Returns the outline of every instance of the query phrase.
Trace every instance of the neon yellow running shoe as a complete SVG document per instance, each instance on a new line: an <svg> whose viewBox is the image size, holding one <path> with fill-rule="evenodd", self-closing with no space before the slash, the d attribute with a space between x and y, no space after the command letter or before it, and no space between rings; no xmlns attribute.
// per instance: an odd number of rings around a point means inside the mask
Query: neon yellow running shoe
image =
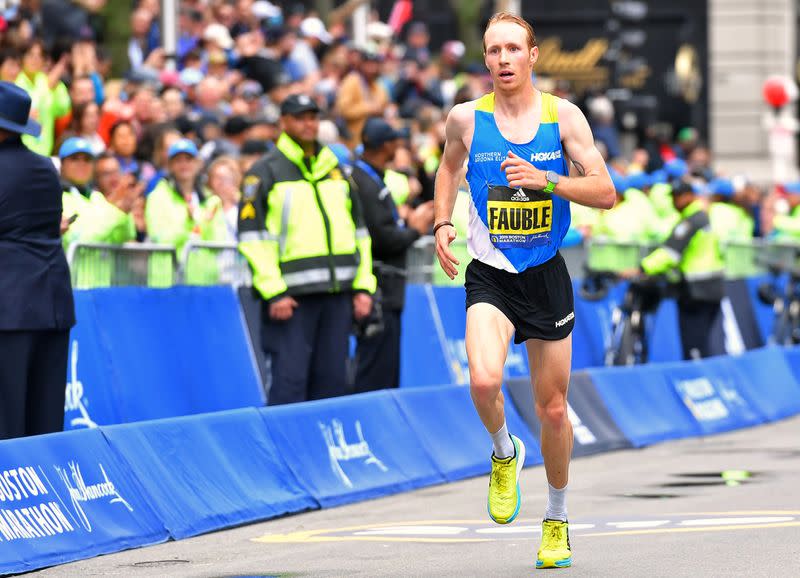
<svg viewBox="0 0 800 578"><path fill-rule="evenodd" d="M568 522L557 520L545 519L542 523L542 539L540 548L537 555L536 568L562 568L571 566L572 562L572 554L569 539L568 526Z"/></svg>
<svg viewBox="0 0 800 578"><path fill-rule="evenodd" d="M488 503L488 511L492 520L499 524L507 524L513 521L519 513L521 501L519 485L519 475L525 461L525 446L517 436L510 435L515 449L514 456L500 460L492 454L492 469L489 482Z"/></svg>

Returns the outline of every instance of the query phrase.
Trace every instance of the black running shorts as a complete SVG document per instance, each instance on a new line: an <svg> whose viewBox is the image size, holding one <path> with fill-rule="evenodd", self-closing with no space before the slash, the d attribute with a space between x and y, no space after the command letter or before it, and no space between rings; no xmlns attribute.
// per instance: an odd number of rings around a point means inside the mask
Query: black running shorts
<svg viewBox="0 0 800 578"><path fill-rule="evenodd" d="M515 329L515 343L522 343L529 339L560 340L567 337L574 327L574 304L572 283L563 258L559 253L545 263L527 269L520 273L512 273L492 267L477 260L472 260L468 266L465 274L466 308L477 303L488 303L498 308L511 322Z"/></svg>

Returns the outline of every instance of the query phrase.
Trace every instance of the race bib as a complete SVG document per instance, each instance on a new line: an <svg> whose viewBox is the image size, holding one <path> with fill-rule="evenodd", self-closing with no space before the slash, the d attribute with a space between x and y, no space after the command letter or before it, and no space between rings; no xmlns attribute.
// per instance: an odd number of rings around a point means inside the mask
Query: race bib
<svg viewBox="0 0 800 578"><path fill-rule="evenodd" d="M548 244L551 238L553 215L553 205L552 196L545 192L521 188L515 189L500 185L489 185L487 201L487 219L491 242L499 249L516 248L527 248Z"/></svg>

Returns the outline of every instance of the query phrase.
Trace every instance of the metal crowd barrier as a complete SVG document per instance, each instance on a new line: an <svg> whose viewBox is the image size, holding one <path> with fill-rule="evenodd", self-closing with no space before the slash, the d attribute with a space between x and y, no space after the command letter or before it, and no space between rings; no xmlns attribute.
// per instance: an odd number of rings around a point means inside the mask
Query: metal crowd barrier
<svg viewBox="0 0 800 578"><path fill-rule="evenodd" d="M189 241L184 247L179 269L179 276L183 284L190 285L210 285L229 284L235 287L252 285L252 274L248 262L239 251L236 243L197 241Z"/></svg>
<svg viewBox="0 0 800 578"><path fill-rule="evenodd" d="M174 246L149 243L126 243L121 245L97 243L75 242L69 246L66 254L71 273L73 288L83 289L134 285L156 287L170 287L178 283L176 254Z"/></svg>
<svg viewBox="0 0 800 578"><path fill-rule="evenodd" d="M762 274L770 268L786 269L800 266L800 243L781 241L771 241L759 238L749 240L731 241L725 243L721 246L727 279L737 279ZM587 268L599 271L619 271L636 268L644 257L659 245L630 242L621 242L598 238L588 240L585 244Z"/></svg>
<svg viewBox="0 0 800 578"><path fill-rule="evenodd" d="M252 285L252 275L249 265L233 243L189 241L178 257L174 247L149 243L128 243L121 245L76 242L68 248L67 255L74 288L90 288L134 285L156 287L169 287L176 284L199 285L231 284L237 287ZM762 274L771 269L788 269L800 267L800 243L777 242L754 239L750 241L729 241L723 248L727 277L732 279ZM613 241L597 238L576 246L562 250L572 278L584 276L584 264L593 270L618 271L635 268L656 245ZM417 240L407 252L407 282L417 284L454 285L463 284L464 271L469 261L465 238L458 238L450 247L460 261L458 277L452 281L442 272L435 255L435 237L426 236Z"/></svg>

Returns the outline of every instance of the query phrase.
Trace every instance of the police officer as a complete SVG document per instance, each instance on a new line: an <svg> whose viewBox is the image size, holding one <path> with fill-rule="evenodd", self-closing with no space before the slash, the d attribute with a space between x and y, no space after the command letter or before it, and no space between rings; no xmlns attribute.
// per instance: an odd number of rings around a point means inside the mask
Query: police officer
<svg viewBox="0 0 800 578"><path fill-rule="evenodd" d="M360 392L399 386L401 318L405 295L406 253L411 245L432 226L433 212L432 201L422 204L408 213L408 224L401 219L394 199L385 179L387 165L394 157L403 135L394 129L383 118L373 117L366 121L362 134L363 154L355 163L352 173L363 209L365 221L371 237L373 264L380 291L381 323L375 324L376 330L371 333L369 324L358 337L355 391Z"/></svg>
<svg viewBox="0 0 800 578"><path fill-rule="evenodd" d="M724 266L718 238L712 230L703 200L697 197L690 183L680 181L672 185L673 203L681 218L663 245L655 250L642 260L641 267L646 275L668 274L677 270L680 274L678 301L680 331L684 358L690 359L724 353L724 341L720 324L720 302L724 295Z"/></svg>
<svg viewBox="0 0 800 578"><path fill-rule="evenodd" d="M316 140L320 110L312 99L305 95L292 95L281 104L281 123L283 130L274 149L253 165L244 180L239 215L240 252L248 259L253 271L253 284L263 300L262 344L271 364L271 382L268 403L272 405L336 396L347 392L346 368L349 336L353 318L360 319L369 315L376 286L372 265L370 237L363 221L357 195L353 194L333 152Z"/></svg>
<svg viewBox="0 0 800 578"><path fill-rule="evenodd" d="M58 174L50 160L31 151L23 145L20 134L39 135L39 124L29 118L31 99L24 90L8 82L0 82L0 205L3 209L0 221L0 328L0 439L60 431L63 426L66 377L70 328L75 324L73 300L69 272L61 243L59 228L62 216L61 191Z"/></svg>

